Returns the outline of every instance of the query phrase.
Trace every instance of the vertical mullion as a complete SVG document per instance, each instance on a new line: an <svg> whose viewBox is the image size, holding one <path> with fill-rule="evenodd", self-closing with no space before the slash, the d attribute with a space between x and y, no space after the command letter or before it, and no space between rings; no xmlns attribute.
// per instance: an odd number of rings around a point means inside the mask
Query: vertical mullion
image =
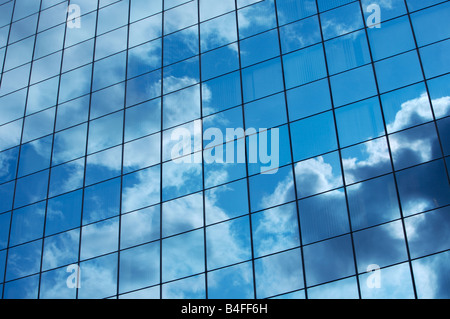
<svg viewBox="0 0 450 319"><path fill-rule="evenodd" d="M14 183L14 187L12 203L9 230L5 260L5 270L3 284L3 292L2 294L4 298L4 294L6 283L6 278L8 259L10 247L10 242L15 203L17 183L18 179L18 172L23 140L24 127L25 123L25 118L27 113L28 99L31 81L31 78L33 66L33 62L35 55L35 51L39 22L40 15L42 4L42 0L40 0L38 15L34 37L34 41L32 53L32 57L30 63L30 68L28 76L27 92L26 94L24 112L22 120L22 125L17 162L16 173ZM7 46L8 48L9 43L12 24L15 10L15 6L16 2L14 2L11 19L10 30L9 30ZM5 51L4 62L6 61L6 49ZM43 252L41 250L41 257ZM3 75L2 80L3 82Z"/></svg>
<svg viewBox="0 0 450 319"><path fill-rule="evenodd" d="M293 174L293 180L295 199L296 203L297 217L299 240L302 263L302 268L304 288L305 298L308 299L308 296L306 286L306 277L304 256L301 226L300 219L300 214L298 200L297 186L296 181L294 159L293 155L292 136L290 125L289 110L288 111L286 84L282 50L281 37L280 27L278 15L277 0L274 0L274 3L276 19L278 39L279 48L281 64L282 75L283 83L283 87L285 102L285 107L287 122L289 140L289 144L291 156L291 166Z"/></svg>
<svg viewBox="0 0 450 319"><path fill-rule="evenodd" d="M122 138L122 143L121 166L120 184L119 205L119 212L118 235L118 247L117 270L117 300L119 297L120 289L120 270L121 236L122 215L123 190L124 161L125 141L126 107L128 78L128 68L129 46L130 27L131 13L131 0L128 0L128 10L127 33L127 37L125 75L124 91L123 110Z"/></svg>
<svg viewBox="0 0 450 319"><path fill-rule="evenodd" d="M368 29L367 22L364 16L364 12L361 1L360 4L360 8L364 23L366 39L368 43L368 48L371 61L372 70L374 76L377 93L377 97L379 102L380 108L380 112L382 117L383 125L385 132L385 136L388 148L389 155L392 172L396 193L401 219L403 233L405 241L406 248L412 283L415 298L417 299L417 294L412 265L410 252L406 230L406 227L404 219L404 215L400 198L399 193L398 181L396 176L394 163L390 140L388 134L387 125L382 105L381 94L380 92L373 54L370 41L369 40Z"/></svg>
<svg viewBox="0 0 450 319"><path fill-rule="evenodd" d="M242 75L242 71L241 50L240 45L239 26L239 22L238 7L237 0L235 0L236 27L237 33L237 39L236 43L238 48L238 55L239 69L240 81L241 99L241 103L243 122L243 126L244 134L243 138L246 173L247 195L248 205L249 213L248 211L249 221L249 227L251 247L251 260L252 264L253 284L253 288L254 298L257 298L256 280L255 263L255 259L253 239L252 220L252 213L250 195L249 171L248 168L247 142L247 137L245 133L246 129L245 119L244 104L243 80Z"/></svg>
<svg viewBox="0 0 450 319"><path fill-rule="evenodd" d="M204 134L203 125L203 98L202 89L203 85L202 80L202 65L201 42L200 23L201 19L200 12L200 0L197 1L198 17L198 30L199 68L199 81L200 115L201 137L201 146L202 170L202 190L203 212L203 225L204 247L204 256L205 278L205 296L207 300L209 298L208 289L208 278L207 255L207 245L206 220L205 197L205 179L204 156L204 150L203 138ZM191 155L195 158L195 153Z"/></svg>
<svg viewBox="0 0 450 319"><path fill-rule="evenodd" d="M165 20L165 1L161 0L161 16L162 14L161 21L161 69L160 106L161 111L160 114L160 181L159 179L160 187L160 202L159 206L160 210L160 228L159 232L160 240L160 289L160 299L163 299L163 269L163 260L162 256L163 252L162 227L163 223L163 207L162 203L163 199L163 154L164 149L163 130L163 118L164 112L163 108L164 80L164 50L165 30L164 26Z"/></svg>
<svg viewBox="0 0 450 319"><path fill-rule="evenodd" d="M4 297L5 283L6 277L7 265L9 248L10 240L10 236L12 225L13 210L14 204L15 195L17 180L19 163L22 137L21 137L20 141L18 154L17 161L16 172L14 178L14 183L13 196L10 215L10 222L8 234L8 238L6 247L5 264L3 276L2 295L2 300ZM5 65L7 53L9 45L10 35L12 27L15 8L15 4L17 3L13 0L13 7L11 11L11 16L6 44L2 69L2 77L0 81L0 87L3 82L4 76L3 77L4 72L3 72ZM22 134L23 132L24 119L26 114L26 107L27 99L25 99L25 107L24 114L22 120ZM31 78L31 71L30 76ZM27 94L28 96L28 89Z"/></svg>
<svg viewBox="0 0 450 319"><path fill-rule="evenodd" d="M94 34L93 53L92 60L91 79L89 97L88 117L88 121L86 137L86 142L84 160L83 186L82 191L80 225L79 243L78 254L78 265L80 268L81 254L81 248L82 236L83 224L84 206L84 202L86 187L86 172L87 160L89 137L90 124L92 101L92 93L94 72L94 68L96 48L97 35L98 27L99 5L99 0L97 0L96 17L95 30ZM77 288L76 293L76 300L79 296L79 291Z"/></svg>
<svg viewBox="0 0 450 319"><path fill-rule="evenodd" d="M320 8L319 10L318 0L316 0L316 5L320 30L321 39L321 43L323 50L324 59L326 70L327 78L331 100L332 108L333 118L335 129L337 146L338 148L339 160L341 168L341 176L344 186L343 188L344 190L346 205L347 212L348 222L350 233L350 237L351 241L355 272L355 275L357 283L358 293L359 299L361 299L361 291L358 273L358 269L357 265L353 232L351 221L351 217L349 211L349 204L348 199L347 188L345 184L344 173L344 168L342 156L342 152L339 138L339 134L337 126L336 112L333 97L333 93L331 87L331 82L329 69L325 47L325 43L322 26Z"/></svg>
<svg viewBox="0 0 450 319"><path fill-rule="evenodd" d="M47 215L48 211L48 204L50 192L50 184L52 169L53 156L55 139L57 118L58 113L59 97L61 82L61 75L63 67L64 53L65 44L67 29L68 9L66 13L65 25L63 39L61 53L61 60L60 65L58 85L56 101L55 112L53 127L52 141L50 157L49 166L50 164L49 172L47 188L46 200L44 217L44 221L42 246L41 251L42 249L41 257L39 278L38 293L38 299L40 299L40 295L41 287L43 260L44 246L46 226ZM67 4L69 4L70 0L66 0ZM39 27L39 21L38 24Z"/></svg>

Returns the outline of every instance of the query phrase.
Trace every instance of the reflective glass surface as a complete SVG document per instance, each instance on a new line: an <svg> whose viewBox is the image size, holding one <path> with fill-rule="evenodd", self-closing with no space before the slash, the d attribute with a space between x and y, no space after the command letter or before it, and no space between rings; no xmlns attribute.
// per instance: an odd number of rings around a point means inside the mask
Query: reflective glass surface
<svg viewBox="0 0 450 319"><path fill-rule="evenodd" d="M216 1L194 0L0 0L0 298L85 299L109 298L240 299L270 298L289 299L404 299L449 297L450 115L450 0L226 0Z"/></svg>

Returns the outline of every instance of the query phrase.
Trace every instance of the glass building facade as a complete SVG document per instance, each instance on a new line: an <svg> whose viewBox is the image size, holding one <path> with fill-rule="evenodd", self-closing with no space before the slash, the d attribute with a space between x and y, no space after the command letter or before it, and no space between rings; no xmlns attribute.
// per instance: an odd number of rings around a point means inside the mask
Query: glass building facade
<svg viewBox="0 0 450 319"><path fill-rule="evenodd" d="M211 298L450 298L450 0L183 0L0 0L0 297L5 298ZM251 162L251 141L276 132L279 140L270 150L277 155L276 168L266 172L263 159ZM183 144L184 153L174 158L174 133L181 131L197 142ZM207 155L229 155L235 161L205 161ZM210 141L207 129L222 132L226 139ZM238 129L235 134L224 134L228 128Z"/></svg>

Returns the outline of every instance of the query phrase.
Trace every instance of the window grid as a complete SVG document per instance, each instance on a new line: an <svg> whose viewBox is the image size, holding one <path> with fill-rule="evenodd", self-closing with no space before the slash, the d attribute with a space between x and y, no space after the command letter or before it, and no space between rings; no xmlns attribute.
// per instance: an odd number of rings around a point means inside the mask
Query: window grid
<svg viewBox="0 0 450 319"><path fill-rule="evenodd" d="M352 231L351 218L349 214L350 232L320 240L318 242L304 244L301 241L300 219L298 219L298 231L299 231L300 245L299 246L260 257L254 257L253 249L254 249L253 238L252 238L252 215L261 211L252 212L251 208L249 210L248 216L250 220L250 238L251 238L252 256L250 260L244 260L233 264L225 266L213 270L229 268L236 265L243 264L251 261L253 270L253 292L254 292L254 296L258 296L256 280L255 266L255 260L261 259L272 255L276 255L286 251L291 251L298 248L303 252L303 247L313 245L319 242L328 241L334 238L345 236L349 234L351 238L353 248L353 259L355 264L355 274L347 277L340 277L329 282L321 283L317 285L306 285L307 284L306 274L305 274L304 258L302 253L303 278L302 279L306 288L301 288L300 291L304 291L307 298L309 289L317 286L325 285L326 283L338 281L342 279L355 277L357 282L358 294L361 297L360 285L358 274L362 274L356 270L357 269L356 258L355 258L355 249L353 244L353 234L368 229L391 223L396 221L401 221L408 256L407 260L397 264L408 262L412 279L414 295L417 299L418 294L416 290L416 286L414 282L414 273L412 264L414 260L417 260L449 251L449 249L416 258L411 258L405 224L405 220L412 216L422 215L435 209L429 209L412 215L406 216L402 213L402 204L399 196L399 188L396 177L398 172L405 171L419 166L424 166L433 162L443 162L445 168L447 183L450 180L449 177L447 162L445 161L444 149L437 123L437 118L434 111L433 102L428 88L428 81L433 79L443 77L449 73L444 73L432 78L426 78L421 56L419 50L421 47L419 47L414 33L414 25L410 15L415 12L426 10L427 8L437 6L449 1L443 1L425 8L412 12L408 9L408 4L406 0L404 1L407 12L404 16L407 16L409 21L410 27L413 32L415 48L405 52L417 52L423 80L417 83L424 83L428 94L428 99L432 113L432 120L387 134L386 121L384 117L380 89L378 87L377 73L375 68L375 63L383 60L386 60L405 53L404 51L393 56L390 56L381 60L375 61L372 56L371 49L369 44L370 62L355 68L361 68L367 65L372 66L373 72L377 89L377 94L371 97L377 97L379 101L381 112L381 115L383 119L384 135L380 136L387 141L391 168L391 172L373 177L353 183L347 183L345 181L342 187L339 187L335 189L343 188L347 204L347 213L349 209L348 207L347 187L354 184L372 180L381 176L392 175L394 178L397 198L401 215L399 219L391 220L387 222ZM160 165L160 204L156 204L155 206L160 205L160 238L155 241L160 243L160 284L149 286L152 287L160 286L160 298L163 298L163 286L168 283L175 282L201 274L205 274L205 295L208 296L208 274L211 270L207 267L207 239L206 239L206 230L209 227L216 224L225 223L246 215L243 215L205 226L206 225L206 212L205 212L205 191L219 186L220 184L210 188L205 187L205 175L204 174L205 168L202 160L202 190L201 190L202 198L203 198L203 227L200 228L193 229L167 237L162 237L163 217L163 210L161 205L163 202L163 185L162 185L162 179L163 179L163 164L170 161L163 161L163 152L160 152L160 162L149 167L157 166ZM205 271L191 275L163 282L162 245L164 239L180 235L180 234L189 233L197 229L203 229L204 267ZM388 137L399 132L411 129L411 128L420 127L434 122L441 154L439 157L400 169L395 169L390 141ZM331 111L332 111L337 135L337 148L325 153L314 155L313 158L338 151L342 178L345 176L343 158L341 151L379 138L379 137L369 138L347 146L345 148L340 147L339 132L338 132L335 111L346 107L347 105L353 105L359 102L370 99L370 96L349 104L334 106L333 98L331 98L331 103L332 103ZM123 196L123 177L132 173L124 174L124 150L126 144L132 142L134 140L128 141L125 143L125 126L126 126L125 117L126 115L125 112L123 114L122 140L120 144L93 153L88 153L89 128L91 123L90 116L88 117L89 120L87 121L86 150L85 154L95 154L121 145L121 173L111 179L120 178L120 207L122 207L122 196ZM129 214L135 211L122 212L122 208L119 209L118 215L109 219L118 217L119 220L118 233L119 234L119 245L116 252L108 253L106 255L117 254L117 283L116 282L117 290L115 295L105 296L105 297L113 297L119 295L120 277L119 270L120 270L120 252L147 244L149 242L142 243L125 249L121 249L120 238L121 238L121 217L127 214ZM164 56L164 42L162 41L162 53L161 53L161 92L160 92L161 103L161 126L160 126L160 131L146 136L162 133L174 127L166 127L165 129L163 125L163 100L168 94L163 91L164 71L166 67L171 66L171 65L164 65L164 61L162 60ZM271 58L269 60L275 60L281 58L282 70L284 70L283 57L291 52L283 54L281 48L280 26L278 21L277 1L274 1L275 14L277 23L275 28L270 30L277 30L280 50L280 55L277 58ZM57 103L56 106L49 107L48 109L55 108L56 111L53 125L53 133L46 136L52 136L52 150L50 154L50 163L52 163L54 140L56 131L57 111L59 106L59 89L56 97ZM40 172L49 171L46 197L44 199L48 208L49 203L51 172L55 166L52 166L43 170L31 173L20 177L23 178ZM322 23L320 23L320 16L323 12L328 12L350 4L346 4L323 11L316 15L319 17L319 27L322 35L322 40L319 45L323 45L325 64L328 65L324 44L329 41L335 38L328 39L325 42L322 33ZM93 257L88 259L81 259L81 254L82 231L85 226L90 224L83 224L83 219L80 221L80 231L79 248L78 248L78 264L82 262L98 258L99 256ZM44 237L32 240L32 242L41 240L42 242L41 256L40 257L39 283L41 282L41 275L48 271L42 271L44 242L47 237L45 237L45 225L43 230ZM240 81L241 84L241 106L235 106L231 108L242 107L243 119L244 119L244 128L245 128L244 93L243 91L242 71L244 68L239 67ZM309 158L303 159L301 161L294 162L292 139L290 138L290 147L291 160L290 163L279 167L291 167L293 171L295 170L295 164L307 161ZM287 125L290 137L291 137L291 133L290 128L292 124L303 119L313 117L323 112L292 121L289 120L288 106L286 104L287 122L276 127ZM82 206L84 202L84 194L85 194L86 185L87 156L79 157L78 159L84 159L83 187L81 188L83 193ZM22 278L34 277L35 273L9 281L6 280L6 269L3 277L2 288L3 288L3 297L5 297L5 288L8 283ZM89 96L89 114L91 109L91 97L94 92L93 89L94 63L93 62L88 65L92 65L90 86L91 86ZM197 6L197 23L194 26L197 26L199 49L201 43L200 23L200 8ZM22 125L21 137L19 145L14 146L12 148L7 148L1 151L0 155L8 150L19 146L18 160L17 163L19 163L23 134L25 124ZM249 174L248 166L246 165L246 173L245 176L237 180L247 180L247 191L250 194L249 177L258 175ZM203 53L210 51L201 52L200 50L198 56L200 59L199 68L199 81L191 86L205 83L202 81L201 68L202 68L201 58ZM167 10L173 9L174 7L162 11L162 33L161 40L171 34L164 34L164 15ZM399 88L396 88L390 91L383 92L383 94L399 91L403 88L415 85L416 83L410 83ZM19 164L17 164L15 178L12 180L14 182L14 194L17 187ZM129 80L127 74L128 73L128 62L125 67L125 80L123 82L125 84L125 92L127 92L126 88ZM202 90L200 90L200 119L203 119ZM127 28L127 50L124 51L128 61L129 46L129 27ZM330 94L332 97L333 94L331 89L330 75L327 66L327 74L325 78L329 82ZM285 76L283 71L283 87L285 88L281 92L284 93L285 99L287 100L286 92ZM13 198L11 215L20 207L15 207L14 200L16 196L14 195ZM94 40L94 50L93 53L95 57L95 46L97 35L97 22L95 27L95 37L93 39ZM27 99L25 99L24 117L25 118L32 114L27 115ZM27 97L30 86L32 67L29 72ZM361 14L364 17L362 4L358 0L350 3L359 3ZM295 192L295 199L294 201L299 212L298 203L299 199L297 193ZM353 33L365 29L366 40L368 39L368 30L367 27L352 32ZM9 246L5 251L6 252L6 260L8 260L8 253L10 249L17 246ZM436 42L425 45L426 46L430 46L444 41L448 39L442 39ZM60 64L60 72L56 77L62 75L63 57ZM132 11L130 9L128 10L128 25L131 23L130 12ZM332 190L327 190L310 196L317 196L319 194L331 192ZM239 30L238 11L236 10L236 22ZM6 48L3 62L3 69L6 61L7 45ZM13 10L12 9L11 22L13 21L15 0L13 4ZM98 21L99 4L97 4L96 20ZM302 84L300 86L306 85L321 80L316 80ZM160 147L163 147L163 134L160 134L161 137ZM216 77L218 78L236 71L234 70ZM256 37L259 34L270 31L269 29L260 33L253 35L251 37ZM273 296L280 296L291 291L287 291ZM296 178L293 179L295 189L297 189ZM9 236L11 236L12 221L9 228ZM77 160L77 159L73 159L68 162L61 163L57 166ZM94 185L110 180L110 179L106 179L94 184ZM6 185L12 181L3 182L0 186ZM391 264L381 268L393 267L395 264ZM38 32L39 23L37 23L35 36ZM124 106L122 110L125 110L126 94L125 93ZM40 295L40 284L38 285L38 297ZM239 49L241 38L236 43ZM137 172L145 170L147 167L138 169ZM277 207L290 202L284 202L284 203L272 207ZM387 21L393 20L399 18L400 16L397 16ZM267 61L261 61L255 64L255 65L261 64ZM15 120L2 124L3 126L13 122ZM22 207L26 207L35 203L35 201ZM113 113L105 114L100 117L105 117ZM317 10L319 12L319 4L316 2ZM342 73L351 71L352 69L347 69L344 71ZM250 207L250 195L248 195L248 202ZM33 46L33 58L34 58L35 45ZM305 47L295 51L301 51L308 47ZM137 289L138 291L149 287L144 287ZM239 66L241 66L240 58L242 57L239 55ZM58 88L60 87L61 81L58 81ZM61 54L64 56L64 50L61 50ZM83 216L83 208L81 209L81 216ZM7 214L8 212L3 212L0 215ZM439 119L444 119L449 116L445 116ZM65 131L72 127L65 128L63 131ZM440 208L449 206L449 205L440 206ZM237 8L237 0L235 0L235 5ZM36 37L34 38L34 44L36 44ZM132 1L129 0L129 8ZM73 126L77 126L83 123L79 123ZM17 91L9 92L8 95ZM183 195L181 197L188 196L189 194ZM38 17L40 15L41 10L39 10ZM173 63L176 64L185 60ZM117 83L113 84L108 87L116 85ZM180 126L186 123L179 124L177 126ZM54 197L61 197L63 194ZM42 1L41 0L40 7L42 7ZM299 87L299 86L294 87L289 90ZM270 95L274 95L280 93L274 93ZM254 4L248 5L248 8ZM224 15L231 12L228 12L221 15ZM10 29L13 23L10 23ZM111 30L107 32L113 32L114 30ZM2 81L4 72L2 72ZM335 76L341 73L333 74ZM72 190L70 192L75 192L76 190ZM23 243L18 246L20 246L27 243ZM66 34L67 27L64 32ZM183 5L183 4L178 5L176 7ZM63 49L66 46L63 44ZM253 65L246 66L247 68ZM232 182L227 182L225 185ZM297 213L297 218L300 215ZM113 5L113 4L109 4L107 6ZM211 18L211 20L218 17ZM299 20L302 20L307 18L303 18ZM239 38L239 31L238 31L238 38ZM258 100L263 98L259 98L255 100ZM42 112L46 110L37 111ZM77 290L77 297L78 297L78 290ZM37 82L36 84L41 83L41 82ZM28 17L25 17L21 19L24 19ZM113 54L119 54L117 52ZM184 60L190 59L190 57ZM202 130L202 136L203 136L203 130ZM331 110L325 111L324 112L327 112ZM59 5L59 3L54 6ZM51 28L56 28L56 26ZM211 50L216 50L217 48ZM175 197L175 199L180 197ZM152 207L153 205L147 207ZM47 209L45 215L47 214ZM140 211L142 208L139 208Z"/></svg>

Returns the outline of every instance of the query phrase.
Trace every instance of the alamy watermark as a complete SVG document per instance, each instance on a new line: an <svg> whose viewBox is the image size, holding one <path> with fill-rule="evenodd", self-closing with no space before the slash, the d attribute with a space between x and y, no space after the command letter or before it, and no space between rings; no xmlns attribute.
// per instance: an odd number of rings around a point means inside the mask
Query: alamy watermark
<svg viewBox="0 0 450 319"><path fill-rule="evenodd" d="M171 160L175 163L183 164L187 163L226 164L235 164L240 163L259 164L261 173L266 174L273 174L277 172L279 164L280 146L279 128L268 129L264 128L257 129L253 128L226 128L224 133L220 128L208 128L202 132L200 121L195 121L193 131L183 127L179 127L174 129L171 134L171 141L175 142L171 149ZM192 153L192 149L202 149L202 146L205 142L209 144L204 145L203 152Z"/></svg>

